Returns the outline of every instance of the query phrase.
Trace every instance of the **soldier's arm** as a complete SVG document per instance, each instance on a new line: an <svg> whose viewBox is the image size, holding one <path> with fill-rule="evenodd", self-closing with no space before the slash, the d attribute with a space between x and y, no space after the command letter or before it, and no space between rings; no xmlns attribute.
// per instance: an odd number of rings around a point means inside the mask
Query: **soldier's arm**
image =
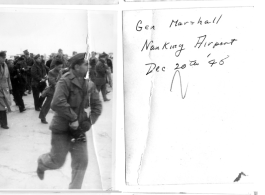
<svg viewBox="0 0 265 195"><path fill-rule="evenodd" d="M90 118L93 125L97 120L100 115L101 115L102 109L102 103L99 97L99 94L94 83L93 82L92 93L90 95L90 105L91 109Z"/></svg>
<svg viewBox="0 0 265 195"><path fill-rule="evenodd" d="M55 86L56 84L56 79L57 79L54 74L49 71L48 76L49 85L51 86Z"/></svg>
<svg viewBox="0 0 265 195"><path fill-rule="evenodd" d="M56 87L53 99L51 105L52 110L53 110L59 114L62 117L66 119L70 122L75 121L77 120L77 116L76 114L71 108L67 101L69 94L69 90L66 82L64 79L60 79L57 84Z"/></svg>

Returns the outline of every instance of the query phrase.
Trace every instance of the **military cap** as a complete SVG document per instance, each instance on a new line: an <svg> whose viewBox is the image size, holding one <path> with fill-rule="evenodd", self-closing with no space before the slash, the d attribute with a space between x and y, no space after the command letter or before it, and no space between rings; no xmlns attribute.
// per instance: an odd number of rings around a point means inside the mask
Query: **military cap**
<svg viewBox="0 0 265 195"><path fill-rule="evenodd" d="M0 53L0 57L5 58L6 58L6 51L1 51Z"/></svg>
<svg viewBox="0 0 265 195"><path fill-rule="evenodd" d="M29 54L28 50L24 50L23 52L25 55L29 55Z"/></svg>
<svg viewBox="0 0 265 195"><path fill-rule="evenodd" d="M86 53L79 53L71 57L68 61L70 65L74 64L78 61L81 60L85 60L86 56Z"/></svg>
<svg viewBox="0 0 265 195"><path fill-rule="evenodd" d="M99 54L99 58L103 58L107 57L107 55L104 51L102 54Z"/></svg>
<svg viewBox="0 0 265 195"><path fill-rule="evenodd" d="M54 63L56 67L57 66L63 64L63 61L60 59L56 59Z"/></svg>
<svg viewBox="0 0 265 195"><path fill-rule="evenodd" d="M35 60L39 58L41 56L38 54L35 56L34 57Z"/></svg>
<svg viewBox="0 0 265 195"><path fill-rule="evenodd" d="M22 56L17 59L18 61L22 61L26 59Z"/></svg>

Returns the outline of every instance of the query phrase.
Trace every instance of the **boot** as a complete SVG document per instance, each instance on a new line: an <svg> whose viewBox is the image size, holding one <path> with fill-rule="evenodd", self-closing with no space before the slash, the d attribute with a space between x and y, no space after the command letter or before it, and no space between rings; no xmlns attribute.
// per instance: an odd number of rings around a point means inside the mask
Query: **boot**
<svg viewBox="0 0 265 195"><path fill-rule="evenodd" d="M7 125L7 115L6 111L0 111L0 115L1 121L0 120L1 124L1 127L5 129L9 129L9 127Z"/></svg>
<svg viewBox="0 0 265 195"><path fill-rule="evenodd" d="M48 124L48 123L45 118L40 120L42 121L41 122L44 124Z"/></svg>
<svg viewBox="0 0 265 195"><path fill-rule="evenodd" d="M41 161L42 160L38 159L38 164L37 169L36 173L37 171L37 175L41 181L42 180L44 179L44 172L40 167Z"/></svg>
<svg viewBox="0 0 265 195"><path fill-rule="evenodd" d="M101 91L103 98L104 101L109 101L111 100L107 98L107 94L106 85L105 83L104 86L103 86Z"/></svg>

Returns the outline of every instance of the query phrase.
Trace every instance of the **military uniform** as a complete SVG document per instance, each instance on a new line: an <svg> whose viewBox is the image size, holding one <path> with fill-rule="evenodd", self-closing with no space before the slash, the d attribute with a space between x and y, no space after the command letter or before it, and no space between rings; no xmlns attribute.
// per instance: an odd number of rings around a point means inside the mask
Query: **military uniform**
<svg viewBox="0 0 265 195"><path fill-rule="evenodd" d="M95 67L96 73L96 78L95 76L94 81L96 85L97 89L99 92L101 91L103 98L104 101L108 101L106 87L108 72L108 66L106 65L104 60L101 59L100 58Z"/></svg>
<svg viewBox="0 0 265 195"><path fill-rule="evenodd" d="M95 80L96 74L97 76L95 68L98 61L99 60L95 57L91 57L89 60L90 69L89 70L89 78L94 82Z"/></svg>
<svg viewBox="0 0 265 195"><path fill-rule="evenodd" d="M23 93L24 93L23 89L25 82L22 76L22 72L23 72L20 67L20 63L16 63L10 70L10 76L13 89L13 93L14 99L16 103L19 107L20 112L21 112L25 111L25 107L23 99Z"/></svg>
<svg viewBox="0 0 265 195"><path fill-rule="evenodd" d="M32 81L31 72L31 68L34 64L34 60L32 58L28 57L25 61L27 65L27 84L26 88L27 88L29 94L30 94L32 89L31 86L31 79Z"/></svg>
<svg viewBox="0 0 265 195"><path fill-rule="evenodd" d="M55 61L58 60L58 59L63 61L63 68L67 68L68 67L68 63L67 62L63 57L64 56L56 55L52 60L50 66L50 70L52 70L55 66Z"/></svg>
<svg viewBox="0 0 265 195"><path fill-rule="evenodd" d="M55 111L52 121L50 125L50 129L52 132L52 139L51 143L52 147L49 153L41 155L38 160L38 169L37 171L38 175L41 171L57 169L63 166L66 156L70 151L72 160L71 167L72 165L72 180L69 186L70 189L79 189L81 188L88 162L87 142L71 142L72 138L70 132L69 124L74 121L78 120L79 125L88 120L90 121L90 126L96 122L102 110L102 104L99 98L99 95L93 82L83 79L81 84L72 69L63 75L57 83L53 99L50 107ZM89 114L89 118L85 110L89 106L91 111ZM78 53L76 57L78 57Z"/></svg>
<svg viewBox="0 0 265 195"><path fill-rule="evenodd" d="M54 94L55 88L55 86L57 82L59 77L60 71L55 69L51 69L53 70L49 71L48 76L49 87L47 89L46 95L46 99L41 110L40 115L39 113L39 118L43 121L47 123L46 120L46 116L48 112L50 109L51 102Z"/></svg>
<svg viewBox="0 0 265 195"><path fill-rule="evenodd" d="M40 96L40 94L44 88L45 88L46 85L45 81L41 82L41 80L45 78L46 74L46 68L42 65L44 64L38 63L36 60L35 63L32 67L31 69L32 83L32 89L33 93L34 101L35 110L39 110L42 105L44 98ZM41 88L42 83L45 85L44 87L42 87Z"/></svg>

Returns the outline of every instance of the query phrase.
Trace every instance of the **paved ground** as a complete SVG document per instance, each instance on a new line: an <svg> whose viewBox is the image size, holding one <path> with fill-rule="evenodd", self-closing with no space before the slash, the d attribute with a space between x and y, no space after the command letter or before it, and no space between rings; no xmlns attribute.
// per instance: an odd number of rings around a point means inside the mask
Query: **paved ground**
<svg viewBox="0 0 265 195"><path fill-rule="evenodd" d="M35 111L33 104L33 98L32 94L24 97L27 111L21 114L13 103L12 108L12 112L8 114L8 121L10 129L6 130L0 128L0 152L1 156L0 161L0 189L67 189L71 178L71 160L69 154L67 157L66 164L59 170L45 172L45 178L43 181L39 180L36 174L37 159L39 155L48 152L50 148L51 131L48 129L49 125L42 124L38 117L39 112ZM112 101L107 102L103 102L103 113L97 122L93 127L92 131L87 132L87 137L89 156L89 163L85 178L83 185L83 189L107 189L111 188L112 149ZM51 109L47 117L47 121L50 122L54 112ZM111 98L112 94L107 95Z"/></svg>

